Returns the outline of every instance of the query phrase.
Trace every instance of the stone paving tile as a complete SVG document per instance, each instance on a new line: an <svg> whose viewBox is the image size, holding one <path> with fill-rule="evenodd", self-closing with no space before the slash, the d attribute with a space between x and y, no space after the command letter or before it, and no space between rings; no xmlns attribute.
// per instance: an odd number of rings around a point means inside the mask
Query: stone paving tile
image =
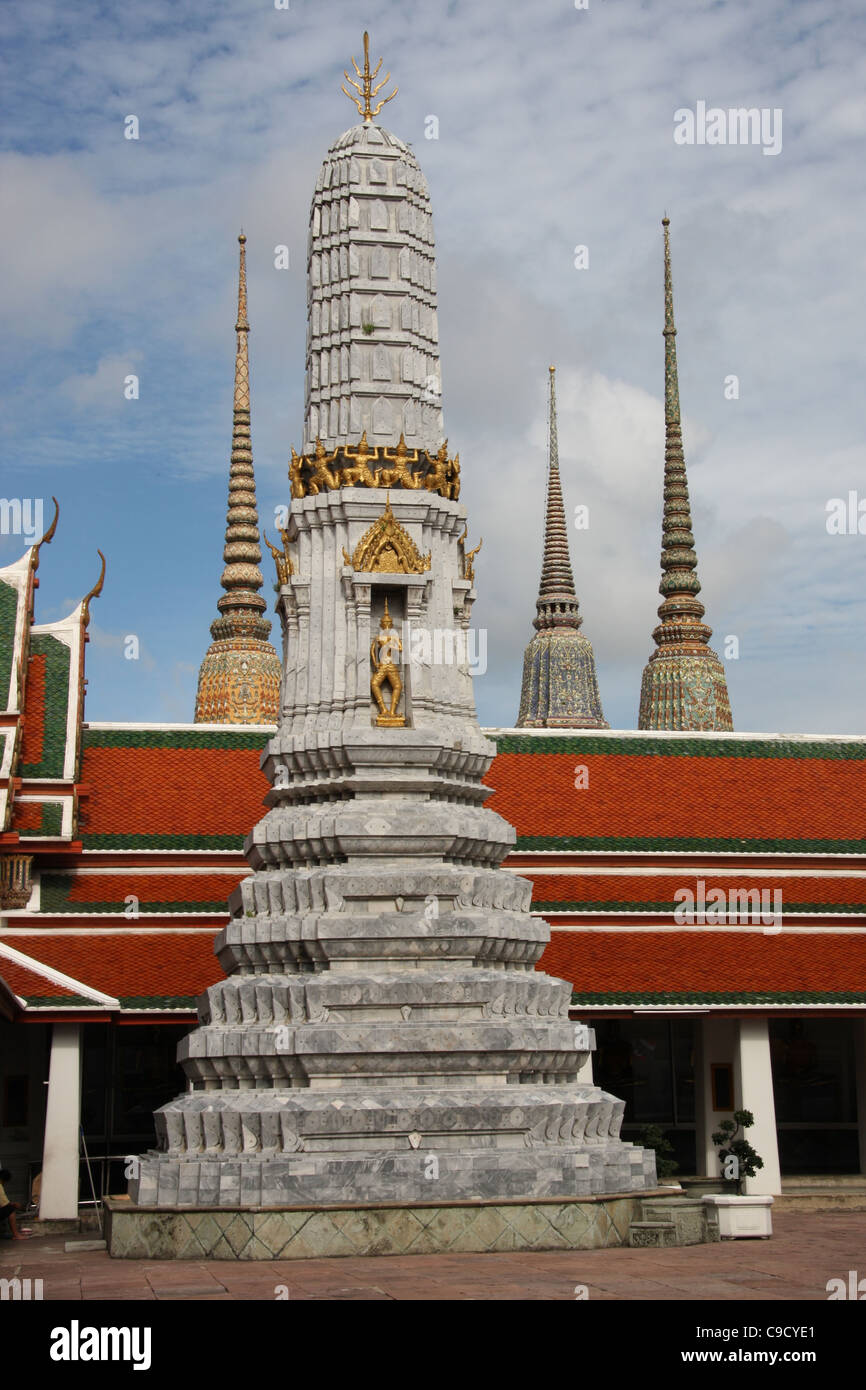
<svg viewBox="0 0 866 1390"><path fill-rule="evenodd" d="M571 1301L575 1285L586 1285L592 1301L741 1301L826 1300L826 1281L863 1266L866 1247L866 1213L780 1213L775 1219L775 1235L771 1241L741 1241L663 1251L616 1249L582 1252L569 1251L328 1258L266 1262L198 1260L192 1262L111 1260L106 1251L66 1253L55 1237L35 1238L24 1251L0 1247L0 1269L4 1277L43 1278L46 1300L133 1300L272 1301L278 1283L289 1288L289 1301L483 1301Z"/></svg>
<svg viewBox="0 0 866 1390"><path fill-rule="evenodd" d="M207 1282L189 1283L184 1284L163 1282L151 1283L150 1287L155 1295L159 1297L182 1294L192 1298L202 1295L221 1294L227 1292L222 1286L211 1280Z"/></svg>

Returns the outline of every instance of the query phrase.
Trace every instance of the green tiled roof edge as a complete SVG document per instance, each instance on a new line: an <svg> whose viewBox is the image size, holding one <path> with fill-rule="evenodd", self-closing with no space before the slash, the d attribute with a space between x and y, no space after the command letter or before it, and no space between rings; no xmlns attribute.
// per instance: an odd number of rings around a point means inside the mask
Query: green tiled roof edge
<svg viewBox="0 0 866 1390"><path fill-rule="evenodd" d="M694 738L670 737L660 732L652 735L613 737L600 737L593 734L537 737L518 735L490 735L500 754L510 753L603 755L678 756L714 758L764 758L841 760L866 760L866 742L843 742L795 741L780 739L738 739L715 735Z"/></svg>
<svg viewBox="0 0 866 1390"><path fill-rule="evenodd" d="M20 775L27 778L48 777L61 778L63 774L66 748L71 652L68 646L49 634L39 634L31 638L31 656L42 655L46 657L43 742L42 757L39 763L21 765Z"/></svg>
<svg viewBox="0 0 866 1390"><path fill-rule="evenodd" d="M84 729L82 739L82 748L171 749L184 750L191 749L214 750L227 749L261 751L273 734L252 733L240 726L237 731L157 730L148 729L116 730Z"/></svg>
<svg viewBox="0 0 866 1390"><path fill-rule="evenodd" d="M59 837L62 831L62 818L63 808L55 802L40 803L40 824L38 828L23 829L18 832L21 838L48 836Z"/></svg>
<svg viewBox="0 0 866 1390"><path fill-rule="evenodd" d="M519 852L564 850L579 851L603 850L620 851L636 850L677 852L776 853L866 854L866 839L852 840L799 839L697 838L675 837L624 837L518 836L514 849Z"/></svg>
<svg viewBox="0 0 866 1390"><path fill-rule="evenodd" d="M85 831L82 836L82 843L86 849L107 849L198 850L242 850L245 837L228 835L181 835L161 834L157 835L110 833L89 835Z"/></svg>
<svg viewBox="0 0 866 1390"><path fill-rule="evenodd" d="M14 650L14 640L19 598L19 593L15 587L0 581L0 708L6 711L10 690L10 686L15 655Z"/></svg>
<svg viewBox="0 0 866 1390"><path fill-rule="evenodd" d="M76 995L60 995L48 996L24 995L25 1003L30 1007L62 1007L74 1005L83 1005L91 1007L101 1007L98 1002L91 997Z"/></svg>
<svg viewBox="0 0 866 1390"><path fill-rule="evenodd" d="M123 1009L140 1009L160 1007L171 1008L183 1008L194 1009L198 996L161 995L157 996L119 996L119 1000Z"/></svg>

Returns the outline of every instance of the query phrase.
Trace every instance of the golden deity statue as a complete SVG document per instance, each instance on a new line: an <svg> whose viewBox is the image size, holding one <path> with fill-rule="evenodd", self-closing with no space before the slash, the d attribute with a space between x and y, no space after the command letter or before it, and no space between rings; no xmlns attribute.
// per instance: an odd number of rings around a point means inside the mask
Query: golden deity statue
<svg viewBox="0 0 866 1390"><path fill-rule="evenodd" d="M405 727L405 715L397 714L396 710L403 690L403 684L398 664L393 658L402 651L402 643L393 628L393 621L390 616L386 598L378 636L371 644L371 659L374 669L374 674L371 680L371 692L379 709L376 724L381 727ZM386 709L381 687L387 682L391 687L390 709Z"/></svg>

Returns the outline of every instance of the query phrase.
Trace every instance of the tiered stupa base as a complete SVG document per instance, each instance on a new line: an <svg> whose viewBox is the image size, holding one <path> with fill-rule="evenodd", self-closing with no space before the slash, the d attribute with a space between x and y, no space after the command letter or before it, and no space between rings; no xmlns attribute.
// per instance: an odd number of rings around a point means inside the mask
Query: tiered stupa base
<svg viewBox="0 0 866 1390"><path fill-rule="evenodd" d="M466 1238L458 1212L484 1204L559 1204L573 1212L559 1224L603 1244L621 1224L574 1217L574 1204L655 1189L654 1154L620 1140L623 1104L580 1078L595 1042L591 1030L568 1019L572 986L534 969L550 936L547 924L530 913L531 883L500 867L515 840L514 830L483 805L491 791L481 782L496 750L477 729L469 667L450 662L404 663L406 728L377 729L370 687L370 649L384 602L429 632L466 627L473 591L457 565L465 514L457 502L428 492L396 492L389 503L419 552L434 556L429 571L372 573L355 570L349 560L388 502L372 489L295 500L301 568L329 578L329 604L314 622L307 580L289 575L280 599L291 635L283 701L293 712L267 747L262 766L271 783L270 809L250 834L245 851L253 872L231 896L232 917L215 946L226 976L199 1000L200 1025L178 1048L189 1089L155 1114L158 1149L142 1157L121 1222L139 1221L137 1242L117 1236L114 1253L140 1254L146 1232L181 1232L163 1242L191 1253L223 1253L235 1235L252 1257L270 1258L292 1244L295 1216L340 1208L358 1217L372 1206L392 1213L382 1249L401 1249L393 1212L404 1213L403 1236L421 1208L451 1211L436 1227L444 1244ZM526 1241L541 1239L535 1217L525 1217ZM255 1225L266 1208L271 1222L266 1240Z"/></svg>
<svg viewBox="0 0 866 1390"><path fill-rule="evenodd" d="M570 986L533 969L548 939L547 925L527 913L531 885L501 869L393 862L374 865L339 864L288 872L263 869L240 886L235 915L216 945L231 976L208 989L199 1006L201 1025L178 1049L192 1088L156 1113L160 1149L145 1156L129 1194L139 1206L279 1205L505 1199L586 1196L654 1187L654 1155L619 1140L624 1103L577 1077L595 1042L591 1030L568 1021ZM421 833L432 850L435 841L464 842L475 856L502 853L494 838L498 819L479 807L409 803L398 814L406 847ZM394 806L362 800L310 808L304 822L309 844L328 830L342 846L363 833L368 842L391 836Z"/></svg>

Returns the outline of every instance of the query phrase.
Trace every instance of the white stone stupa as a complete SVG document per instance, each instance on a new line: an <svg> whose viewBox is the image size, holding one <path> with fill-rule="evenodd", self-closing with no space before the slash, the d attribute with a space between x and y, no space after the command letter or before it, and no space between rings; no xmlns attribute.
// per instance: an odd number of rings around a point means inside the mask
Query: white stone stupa
<svg viewBox="0 0 866 1390"><path fill-rule="evenodd" d="M143 1157L129 1191L134 1205L154 1212L215 1210L213 1242L190 1249L216 1249L232 1211L270 1211L253 1254L287 1253L293 1209L332 1205L517 1202L643 1192L656 1186L654 1155L619 1139L624 1103L578 1077L595 1043L592 1030L569 1020L571 985L534 969L550 936L546 923L530 913L531 884L500 866L516 838L513 828L484 806L491 790L481 783L496 750L478 728L466 642L476 590L457 460L443 438L432 220L427 185L411 149L374 121L375 73L370 73L365 34L365 65L357 68L360 122L338 138L325 157L312 202L308 258L308 340L303 453L291 452L291 514L277 562L285 650L279 728L263 754L269 809L247 838L246 855L253 871L234 894L216 952L227 975L199 1001L199 1026L178 1049L190 1088L156 1113L158 1149Z"/></svg>

